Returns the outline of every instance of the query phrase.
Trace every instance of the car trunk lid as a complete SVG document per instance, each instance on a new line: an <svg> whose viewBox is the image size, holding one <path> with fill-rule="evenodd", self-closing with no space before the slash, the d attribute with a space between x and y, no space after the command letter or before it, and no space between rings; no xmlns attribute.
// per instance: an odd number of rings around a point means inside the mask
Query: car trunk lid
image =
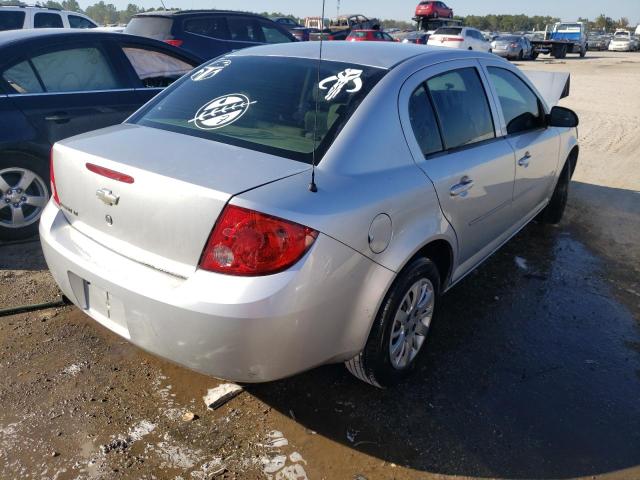
<svg viewBox="0 0 640 480"><path fill-rule="evenodd" d="M196 269L201 253L216 220L229 199L234 195L309 169L307 164L187 135L136 125L120 125L71 138L55 145L52 158L61 210L74 228L99 243L129 258L167 272L186 277Z"/></svg>

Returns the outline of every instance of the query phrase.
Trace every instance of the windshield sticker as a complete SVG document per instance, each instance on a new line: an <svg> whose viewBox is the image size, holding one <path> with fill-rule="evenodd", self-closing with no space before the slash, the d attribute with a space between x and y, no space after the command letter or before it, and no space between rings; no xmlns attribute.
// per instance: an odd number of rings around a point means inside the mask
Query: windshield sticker
<svg viewBox="0 0 640 480"><path fill-rule="evenodd" d="M191 75L191 81L201 81L209 79L215 77L219 73L225 68L231 64L231 60L226 59L222 59L215 62L200 69Z"/></svg>
<svg viewBox="0 0 640 480"><path fill-rule="evenodd" d="M348 68L340 72L336 75L326 78L319 83L319 88L322 90L328 90L328 84L334 83L333 84L324 99L328 101L332 100L338 96L346 85L350 83L353 84L352 88L344 91L350 93L354 93L360 91L363 85L362 79L360 77L363 71L358 69L352 69Z"/></svg>
<svg viewBox="0 0 640 480"><path fill-rule="evenodd" d="M188 122L194 122L196 127L205 130L212 130L221 128L231 124L240 119L248 110L251 105L256 103L256 101L250 101L248 97L242 94L237 93L219 97L209 102L200 108L193 119Z"/></svg>

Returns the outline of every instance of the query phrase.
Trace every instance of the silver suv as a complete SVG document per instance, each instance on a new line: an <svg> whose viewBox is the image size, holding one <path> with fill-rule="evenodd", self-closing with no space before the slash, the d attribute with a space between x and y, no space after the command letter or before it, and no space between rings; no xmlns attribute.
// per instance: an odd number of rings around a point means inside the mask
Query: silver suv
<svg viewBox="0 0 640 480"><path fill-rule="evenodd" d="M99 27L96 23L84 14L70 11L65 11L52 8L32 6L0 6L0 31L9 30L40 28L63 28L86 29Z"/></svg>

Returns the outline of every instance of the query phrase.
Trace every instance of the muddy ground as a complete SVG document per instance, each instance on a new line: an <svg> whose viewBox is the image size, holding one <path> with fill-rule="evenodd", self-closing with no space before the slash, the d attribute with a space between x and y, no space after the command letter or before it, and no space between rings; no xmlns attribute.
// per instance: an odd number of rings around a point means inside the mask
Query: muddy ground
<svg viewBox="0 0 640 480"><path fill-rule="evenodd" d="M236 478L320 479L553 478L640 478L640 167L638 126L640 122L640 54L592 53L584 60L523 63L523 68L572 71L572 96L564 102L580 114L582 151L565 220L555 229L532 224L446 296L417 375L399 388L381 392L355 380L340 365L323 367L284 381L250 387L217 411L207 411L201 397L220 382L150 356L105 330L72 306L0 318L0 478L73 479L77 478L176 479ZM38 242L0 247L0 308L57 299L58 292L45 268ZM190 411L196 418L188 422L181 417Z"/></svg>

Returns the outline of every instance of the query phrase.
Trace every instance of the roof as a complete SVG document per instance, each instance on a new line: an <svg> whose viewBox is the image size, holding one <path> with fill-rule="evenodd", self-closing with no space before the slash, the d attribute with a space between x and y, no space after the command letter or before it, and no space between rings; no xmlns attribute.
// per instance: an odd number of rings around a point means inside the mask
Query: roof
<svg viewBox="0 0 640 480"><path fill-rule="evenodd" d="M444 52L450 52L451 56L459 51L442 47L426 47L422 45L408 44L393 42L362 42L328 41L322 43L322 60L331 61L389 69L403 62L419 55L432 56L440 55ZM318 59L320 43L318 40L308 42L299 42L272 44L244 49L233 52L228 56L277 56ZM472 52L462 51L462 53L468 53L481 54L478 52Z"/></svg>
<svg viewBox="0 0 640 480"><path fill-rule="evenodd" d="M145 12L134 15L134 17L158 16L169 17L186 15L208 14L212 13L230 15L257 16L261 16L254 13L227 10L205 9L199 10L158 10Z"/></svg>
<svg viewBox="0 0 640 480"><path fill-rule="evenodd" d="M97 29L71 29L50 28L46 29L27 29L0 31L0 48L10 53L3 52L2 60L3 62L8 54L18 54L23 51L19 48L15 48L15 44L19 43L23 45L33 42L52 41L61 40L88 39L95 37L125 41L129 40L136 43L149 45L172 50L180 56L199 62L203 61L198 56L187 51L150 38L115 32L104 31Z"/></svg>

